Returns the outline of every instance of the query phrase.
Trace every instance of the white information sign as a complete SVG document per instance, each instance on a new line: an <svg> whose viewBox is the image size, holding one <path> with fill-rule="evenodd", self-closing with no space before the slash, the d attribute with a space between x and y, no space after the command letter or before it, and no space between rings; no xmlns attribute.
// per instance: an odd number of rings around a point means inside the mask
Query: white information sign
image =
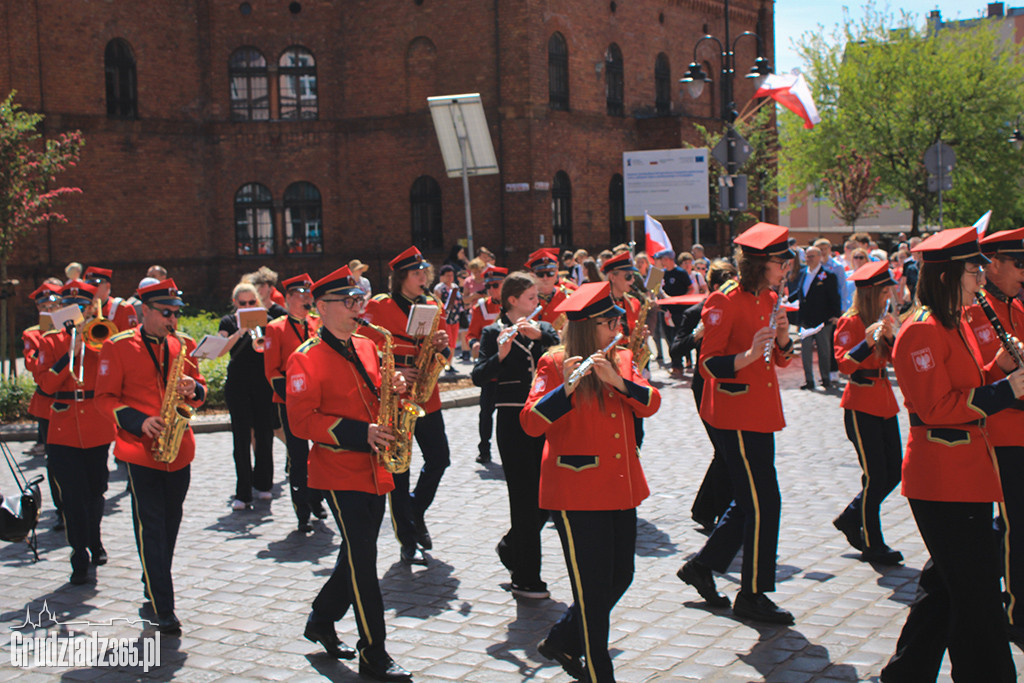
<svg viewBox="0 0 1024 683"><path fill-rule="evenodd" d="M707 148L632 151L623 153L623 167L625 216L627 220L643 220L645 211L657 219L681 219L706 218L710 216L708 162L709 152Z"/></svg>

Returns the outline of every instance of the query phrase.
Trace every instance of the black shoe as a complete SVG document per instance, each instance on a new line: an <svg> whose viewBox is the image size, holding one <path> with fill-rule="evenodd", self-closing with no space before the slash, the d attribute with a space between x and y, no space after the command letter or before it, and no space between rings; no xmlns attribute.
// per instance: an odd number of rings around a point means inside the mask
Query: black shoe
<svg viewBox="0 0 1024 683"><path fill-rule="evenodd" d="M763 593L745 593L741 591L737 595L733 605L733 613L738 617L766 623L786 625L791 625L795 623L793 615L789 612L779 607Z"/></svg>
<svg viewBox="0 0 1024 683"><path fill-rule="evenodd" d="M101 566L106 564L108 560L107 554L104 548L102 546L90 551L92 564L97 566Z"/></svg>
<svg viewBox="0 0 1024 683"><path fill-rule="evenodd" d="M860 524L846 519L841 515L833 520L833 526L845 536L850 546L859 551L863 551L864 549L861 533Z"/></svg>
<svg viewBox="0 0 1024 683"><path fill-rule="evenodd" d="M701 565L694 560L689 560L677 572L678 578L695 588L701 597L712 607L728 607L731 603L726 596L718 592L715 586L711 569Z"/></svg>
<svg viewBox="0 0 1024 683"><path fill-rule="evenodd" d="M65 531L65 524L62 515L58 515L56 524L51 528L52 531L56 532Z"/></svg>
<svg viewBox="0 0 1024 683"><path fill-rule="evenodd" d="M495 549L503 566L511 572L514 568L511 556L511 550L504 538L497 544Z"/></svg>
<svg viewBox="0 0 1024 683"><path fill-rule="evenodd" d="M536 583L527 585L520 585L513 582L510 587L510 591L516 598L539 599L545 599L550 597L546 582L540 581Z"/></svg>
<svg viewBox="0 0 1024 683"><path fill-rule="evenodd" d="M487 464L492 462L492 458L490 454L481 452L475 459L476 462L482 464Z"/></svg>
<svg viewBox="0 0 1024 683"><path fill-rule="evenodd" d="M800 386L801 391L802 390L814 390L815 386L814 386L813 382L809 383L806 383Z"/></svg>
<svg viewBox="0 0 1024 683"><path fill-rule="evenodd" d="M1007 631L1010 642L1018 646L1019 648L1024 649L1024 626L1016 625L1008 625Z"/></svg>
<svg viewBox="0 0 1024 683"><path fill-rule="evenodd" d="M422 551L415 545L405 546L401 547L400 555L401 561L409 565L427 565L427 560Z"/></svg>
<svg viewBox="0 0 1024 683"><path fill-rule="evenodd" d="M359 674L380 681L412 681L412 674L400 666L392 658L389 657L374 664L364 661L360 658L359 669Z"/></svg>
<svg viewBox="0 0 1024 683"><path fill-rule="evenodd" d="M69 582L73 585L83 585L89 582L89 577L86 569L81 569L79 570L74 570L69 578Z"/></svg>
<svg viewBox="0 0 1024 683"><path fill-rule="evenodd" d="M158 630L162 633L168 635L181 635L181 623L172 611L158 616Z"/></svg>
<svg viewBox="0 0 1024 683"><path fill-rule="evenodd" d="M831 381L821 381L821 387L822 385L823 389L827 391L831 389L833 385Z"/></svg>
<svg viewBox="0 0 1024 683"><path fill-rule="evenodd" d="M314 528L308 520L298 522L297 529L300 533L304 534L308 534L314 532Z"/></svg>
<svg viewBox="0 0 1024 683"><path fill-rule="evenodd" d="M432 550L432 540L424 520L423 514L413 511L413 522L416 541L419 546L425 550Z"/></svg>
<svg viewBox="0 0 1024 683"><path fill-rule="evenodd" d="M328 655L336 659L355 659L356 651L338 639L333 623L320 623L307 620L304 631L304 637L311 642L321 644Z"/></svg>
<svg viewBox="0 0 1024 683"><path fill-rule="evenodd" d="M324 507L322 502L320 501L310 505L311 512L313 516L320 520L323 520L327 518L329 513L327 511Z"/></svg>
<svg viewBox="0 0 1024 683"><path fill-rule="evenodd" d="M902 553L889 547L884 544L883 544L864 549L861 555L861 559L868 562L891 566L895 566L901 564L904 559Z"/></svg>
<svg viewBox="0 0 1024 683"><path fill-rule="evenodd" d="M586 673L580 657L575 657L558 649L545 638L538 644L537 648L539 653L546 658L560 664L564 671L575 679L579 680L583 679Z"/></svg>

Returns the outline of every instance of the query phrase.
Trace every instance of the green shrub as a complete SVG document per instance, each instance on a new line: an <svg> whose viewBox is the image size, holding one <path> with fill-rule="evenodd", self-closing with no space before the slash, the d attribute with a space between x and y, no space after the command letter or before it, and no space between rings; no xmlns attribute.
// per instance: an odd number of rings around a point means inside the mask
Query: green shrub
<svg viewBox="0 0 1024 683"><path fill-rule="evenodd" d="M0 378L0 422L8 423L28 417L28 407L35 390L36 386L29 373L24 373L15 378Z"/></svg>
<svg viewBox="0 0 1024 683"><path fill-rule="evenodd" d="M227 376L227 367L230 355L226 354L214 360L200 360L200 369L207 382L208 394L203 407L214 409L226 409L224 386Z"/></svg>

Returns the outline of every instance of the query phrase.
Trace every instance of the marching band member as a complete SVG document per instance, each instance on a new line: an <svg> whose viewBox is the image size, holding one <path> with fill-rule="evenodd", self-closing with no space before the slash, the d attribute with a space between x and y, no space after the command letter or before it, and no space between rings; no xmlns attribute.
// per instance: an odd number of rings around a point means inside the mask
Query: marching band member
<svg viewBox="0 0 1024 683"><path fill-rule="evenodd" d="M484 285L487 296L478 300L472 309L471 318L467 336L471 349L471 355L474 361L479 357L480 341L483 328L497 321L501 311L500 290L502 283L508 272L506 268L492 266L483 271ZM479 438L477 463L485 464L491 462L490 441L493 430L493 415L495 408L495 384L492 380L481 387L479 403Z"/></svg>
<svg viewBox="0 0 1024 683"><path fill-rule="evenodd" d="M519 415L528 395L537 363L546 350L559 342L558 333L549 323L526 321L538 306L537 280L532 274L516 272L504 278L500 296L503 310L498 323L485 327L482 333L479 359L472 372L473 383L479 386L494 383L497 412L496 438L509 497L511 527L498 544L497 550L502 562L511 572L511 592L519 598L545 598L549 596L546 584L541 578L541 531L549 515L538 506L540 467L544 438L526 435L519 421ZM518 331L502 339L503 332L514 327Z"/></svg>
<svg viewBox="0 0 1024 683"><path fill-rule="evenodd" d="M641 301L630 292L637 270L634 265L629 251L625 251L603 262L601 266L602 274L610 284L611 296L616 305L625 310L623 318L623 334L626 339L637 325L637 319L641 305ZM645 321L639 324L644 325Z"/></svg>
<svg viewBox="0 0 1024 683"><path fill-rule="evenodd" d="M190 464L194 456L195 442L191 427L186 428L177 452L168 463L153 458L153 442L169 427L161 416L163 401L176 398L193 407L199 406L206 397L206 383L195 361L187 356L196 348L195 340L176 332L183 302L174 280L168 279L138 290L142 306L141 326L113 335L101 348L96 388L96 404L101 413L117 426L114 457L126 463L136 542L142 566L145 592L162 633L176 635L182 631L176 614L171 569L174 549L190 478ZM176 367L183 368L176 386L167 387L171 370ZM184 344L185 356L180 356Z"/></svg>
<svg viewBox="0 0 1024 683"><path fill-rule="evenodd" d="M1009 598L1007 609L1010 639L1019 644L1024 644L1024 607L1021 603L1024 596L1024 415L1021 411L1024 404L1016 402L1012 408L991 416L986 420L989 441L996 455L1004 500L1001 510L1003 517L1003 566L1005 591ZM981 293L1006 333L1018 339L1024 338L1024 305L1014 296L1024 282L1024 228L990 234L980 241L981 251L992 260L985 266L986 282ZM991 323L979 304L969 306L967 319L975 334L983 362L990 367L1002 345Z"/></svg>
<svg viewBox="0 0 1024 683"><path fill-rule="evenodd" d="M949 655L954 680L997 682L1016 681L1001 602L996 544L992 528L992 502L1002 500L998 470L987 437L986 419L1009 406L1024 393L1024 369L992 382L999 370L986 373L980 364L980 351L963 315L963 307L971 302L985 280L981 265L989 260L980 253L975 227L942 230L921 242L914 250L923 257L917 289L917 305L898 333L893 352L893 364L910 416L910 432L903 464L902 493L907 498L930 557L919 578L918 598L911 608L893 656L879 677L886 683L936 680L945 650ZM1002 371L1011 370L1012 360L1004 351L995 357Z"/></svg>
<svg viewBox="0 0 1024 683"><path fill-rule="evenodd" d="M296 436L289 426L286 408L286 374L288 358L304 342L316 334L319 319L309 315L312 304L311 288L314 283L308 274L304 273L283 281L287 314L270 322L264 331L263 354L264 372L273 392L273 405L284 430L287 453L287 469L292 503L298 522L298 531L309 534L313 529L309 521L311 514L322 520L328 515L323 507L321 493L307 486L307 462L309 447L308 440Z"/></svg>
<svg viewBox="0 0 1024 683"><path fill-rule="evenodd" d="M449 344L449 363L446 369L450 374L456 372L450 362L454 357L455 346L458 340L460 316L464 311L461 288L455 281L456 277L455 267L447 263L440 268L439 275L439 281L435 286L433 293L435 297L444 307L444 319L442 323L448 334Z"/></svg>
<svg viewBox="0 0 1024 683"><path fill-rule="evenodd" d="M902 553L885 545L880 523L880 505L901 480L902 449L897 416L899 408L886 373L894 340L893 319L886 306L891 302L896 307L893 289L896 285L885 260L862 265L848 278L857 284L852 306L839 318L834 337L834 353L840 372L851 377L841 399L847 436L856 450L862 471L862 488L832 524L844 534L851 546L860 551L863 560L888 565L899 564L903 559Z"/></svg>
<svg viewBox="0 0 1024 683"><path fill-rule="evenodd" d="M113 322L119 331L124 331L138 324L137 314L134 307L125 303L125 299L110 296L112 281L112 270L91 266L85 270L83 277L85 282L95 287L97 296L102 302L102 313L103 317Z"/></svg>
<svg viewBox="0 0 1024 683"><path fill-rule="evenodd" d="M557 329L564 327L565 319L561 314L554 312L558 305L568 297L572 290L567 287L565 281L560 280L557 264L558 249L539 249L531 254L524 265L529 270L533 273L537 280L539 305L543 306L542 311L537 319L550 324Z"/></svg>
<svg viewBox="0 0 1024 683"><path fill-rule="evenodd" d="M53 397L47 440L47 469L60 493L61 509L68 544L71 548L72 584L79 585L87 583L90 558L93 565L106 565L107 555L103 547L100 530L109 475L107 463L109 447L115 436L113 424L101 415L94 397L100 353L98 346L86 343L81 324L76 332L74 349L70 332L65 329L51 330L44 335L39 350L39 370L35 375L41 389ZM66 284L61 291L61 305L78 305L89 319L95 317L96 287L77 280Z"/></svg>
<svg viewBox="0 0 1024 683"><path fill-rule="evenodd" d="M776 369L791 362L792 348L786 312L778 304L779 296L773 288L782 287L795 254L789 249L787 228L760 222L737 237L739 281L730 282L709 296L701 314L705 329L699 363L705 381L699 416L713 429L713 442L722 452L729 470L734 500L699 553L676 572L680 579L694 587L712 607L728 607L729 599L716 591L712 571L725 573L740 548L744 549L740 589L732 606L735 616L771 623L792 624L794 616L777 606L766 594L775 590L776 559L781 502L774 462L774 433L785 427Z"/></svg>
<svg viewBox="0 0 1024 683"><path fill-rule="evenodd" d="M535 379L520 418L526 434L545 438L540 474L539 507L553 511L572 585L574 601L537 648L542 655L558 662L572 677L598 683L615 680L608 645L610 612L633 580L637 518L636 508L649 492L640 462L633 426L633 417L650 417L660 406L660 394L639 374L628 349L611 347L625 311L613 303L608 282L582 284L558 309L568 317L564 347L547 352L539 361ZM566 381L586 358L589 368L579 382L571 385Z"/></svg>
<svg viewBox="0 0 1024 683"><path fill-rule="evenodd" d="M37 380L36 390L29 404L28 414L37 421L37 443L25 452L29 455L43 455L46 450L46 436L51 398L45 396L39 389ZM25 329L22 334L24 361L25 370L34 376L39 363L38 354L41 341L44 333L38 323ZM38 313L48 313L60 307L60 286L45 282L28 296L34 300ZM56 503L59 499L55 499L55 506L59 509ZM55 486L50 488L55 491Z"/></svg>
<svg viewBox="0 0 1024 683"><path fill-rule="evenodd" d="M412 677L387 654L384 609L377 573L377 541L385 506L385 495L394 489L392 476L375 455L378 449L394 439L388 429L377 424L381 375L375 342L355 333L365 304L364 294L347 265L311 285L321 321L320 334L303 343L288 359L286 381L288 422L297 437L314 441L309 454L308 484L325 492L342 537L338 561L330 577L315 599L303 633L306 639L321 644L329 655L350 660L359 655L359 673L382 681L411 681ZM356 651L339 640L334 625L351 606L354 610L359 637ZM393 388L399 392L405 388L401 373L395 373Z"/></svg>
<svg viewBox="0 0 1024 683"><path fill-rule="evenodd" d="M432 549L432 540L425 524L425 514L435 496L441 479L450 462L450 451L443 420L439 391L436 384L429 399L422 407L426 414L415 423L415 438L423 455L424 463L413 491L409 491L411 471L394 474L394 490L389 494L394 530L401 546L401 560L408 564L427 564L421 549ZM410 247L391 260L389 264L392 271L391 292L375 295L367 304L364 316L366 320L389 330L393 334L395 363L411 387L417 380L416 358L424 344L431 345L435 352L442 352L448 348L447 334L442 328L430 339L416 340L405 332L412 304L438 303L425 297L426 270L429 266L416 247ZM384 337L364 326L360 331L383 347Z"/></svg>

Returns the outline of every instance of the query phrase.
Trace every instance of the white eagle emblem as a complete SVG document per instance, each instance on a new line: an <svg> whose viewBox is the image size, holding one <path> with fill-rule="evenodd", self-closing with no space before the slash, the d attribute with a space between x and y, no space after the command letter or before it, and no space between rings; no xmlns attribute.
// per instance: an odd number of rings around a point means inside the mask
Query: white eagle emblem
<svg viewBox="0 0 1024 683"><path fill-rule="evenodd" d="M534 384L533 391L537 393L543 392L545 388L546 384L544 377L538 377Z"/></svg>
<svg viewBox="0 0 1024 683"><path fill-rule="evenodd" d="M708 324L711 325L716 326L720 324L722 316L722 311L719 309L710 309L707 314Z"/></svg>
<svg viewBox="0 0 1024 683"><path fill-rule="evenodd" d="M298 374L292 376L290 379L292 393L300 393L305 391L307 386L305 374Z"/></svg>
<svg viewBox="0 0 1024 683"><path fill-rule="evenodd" d="M99 365L99 374L105 376L109 373L109 368L110 360L102 360Z"/></svg>
<svg viewBox="0 0 1024 683"><path fill-rule="evenodd" d="M929 348L925 348L920 350L912 352L911 355L916 371L921 372L929 371L935 367L934 359Z"/></svg>
<svg viewBox="0 0 1024 683"><path fill-rule="evenodd" d="M994 329L990 325L986 325L975 330L978 341L983 344L988 344L992 342L995 336Z"/></svg>
<svg viewBox="0 0 1024 683"><path fill-rule="evenodd" d="M845 346L849 341L851 335L847 332L843 332L838 335L837 340L841 345Z"/></svg>

